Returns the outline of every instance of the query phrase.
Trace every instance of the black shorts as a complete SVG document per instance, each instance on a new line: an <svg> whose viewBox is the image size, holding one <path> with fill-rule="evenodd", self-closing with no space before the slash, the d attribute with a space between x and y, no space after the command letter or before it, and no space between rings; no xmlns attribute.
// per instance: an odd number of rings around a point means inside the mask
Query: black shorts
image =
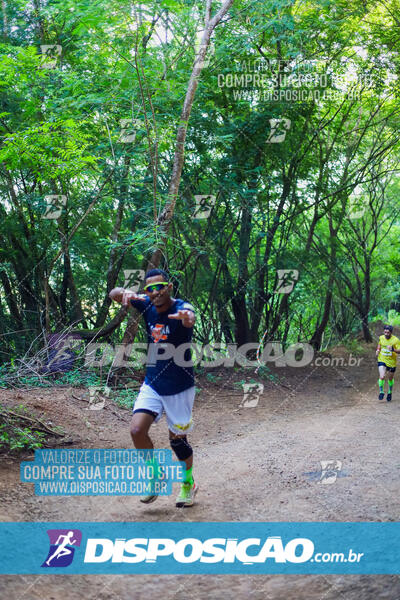
<svg viewBox="0 0 400 600"><path fill-rule="evenodd" d="M388 371L394 373L396 371L396 367L388 367L386 364L386 363L378 361L378 366L385 366Z"/></svg>

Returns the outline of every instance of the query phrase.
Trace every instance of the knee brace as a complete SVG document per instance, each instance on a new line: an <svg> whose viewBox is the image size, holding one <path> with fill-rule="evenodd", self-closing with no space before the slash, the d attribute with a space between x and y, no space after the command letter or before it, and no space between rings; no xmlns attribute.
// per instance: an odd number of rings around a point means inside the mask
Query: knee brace
<svg viewBox="0 0 400 600"><path fill-rule="evenodd" d="M186 436L183 437L170 439L170 443L171 447L179 460L185 460L189 458L193 453L192 447L187 440Z"/></svg>

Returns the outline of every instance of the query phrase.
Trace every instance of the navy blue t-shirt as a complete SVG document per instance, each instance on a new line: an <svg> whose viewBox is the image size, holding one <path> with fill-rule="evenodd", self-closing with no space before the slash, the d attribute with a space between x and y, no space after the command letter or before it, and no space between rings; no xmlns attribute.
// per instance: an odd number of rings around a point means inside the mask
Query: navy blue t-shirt
<svg viewBox="0 0 400 600"><path fill-rule="evenodd" d="M189 388L194 386L194 377L193 366L179 366L176 362L185 362L190 363L190 351L189 346L181 347L181 351L174 350L184 344L189 344L192 338L193 328L184 327L181 320L168 318L169 315L185 309L194 311L192 305L181 299L175 299L167 311L159 313L147 296L144 300L131 300L131 304L143 315L146 325L149 347L145 383L152 387L160 396L177 394ZM153 358L156 354L156 344L170 344L176 348L170 348L170 358L162 358L161 347L156 357L157 361Z"/></svg>

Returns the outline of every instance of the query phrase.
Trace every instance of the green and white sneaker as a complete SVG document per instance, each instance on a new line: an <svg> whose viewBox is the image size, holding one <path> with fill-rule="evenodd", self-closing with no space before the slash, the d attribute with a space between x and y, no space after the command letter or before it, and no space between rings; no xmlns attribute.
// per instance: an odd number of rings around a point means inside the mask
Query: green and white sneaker
<svg viewBox="0 0 400 600"><path fill-rule="evenodd" d="M155 484L157 483L157 479L153 479L150 484L150 486L149 493L140 497L140 502L148 504L154 502L158 497L158 492L157 494Z"/></svg>
<svg viewBox="0 0 400 600"><path fill-rule="evenodd" d="M193 482L193 484L189 483L182 483L180 492L176 500L176 507L186 507L194 505L194 497L198 490L198 486Z"/></svg>
<svg viewBox="0 0 400 600"><path fill-rule="evenodd" d="M154 502L158 497L158 493L154 490L156 490L156 485L158 482L158 463L155 461L146 461L146 466L154 466L155 475L150 481L150 490L149 494L140 497L140 502L147 504Z"/></svg>

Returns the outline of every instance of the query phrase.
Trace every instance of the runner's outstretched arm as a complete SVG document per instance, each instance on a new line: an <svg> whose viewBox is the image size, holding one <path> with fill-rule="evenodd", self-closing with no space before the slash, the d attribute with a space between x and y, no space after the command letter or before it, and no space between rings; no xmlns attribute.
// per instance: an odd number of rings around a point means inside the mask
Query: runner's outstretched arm
<svg viewBox="0 0 400 600"><path fill-rule="evenodd" d="M128 306L131 300L139 300L144 301L147 297L144 295L136 294L135 292L121 288L114 288L109 294L110 299L117 302L124 306Z"/></svg>
<svg viewBox="0 0 400 600"><path fill-rule="evenodd" d="M181 320L184 327L191 328L194 326L195 320L195 316L194 311L181 309L176 313L169 315L169 318L179 320Z"/></svg>

